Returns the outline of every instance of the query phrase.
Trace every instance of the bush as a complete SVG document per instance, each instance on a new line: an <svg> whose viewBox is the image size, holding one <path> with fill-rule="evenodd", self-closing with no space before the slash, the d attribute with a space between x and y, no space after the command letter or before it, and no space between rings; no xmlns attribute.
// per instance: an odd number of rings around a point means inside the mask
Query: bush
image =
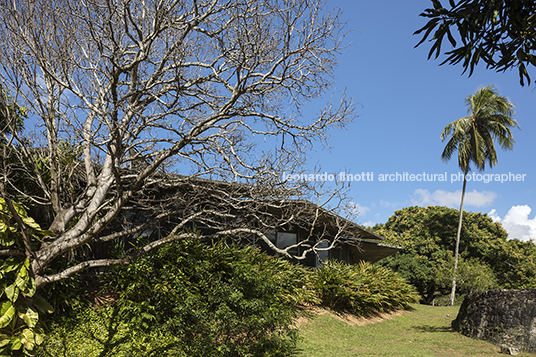
<svg viewBox="0 0 536 357"><path fill-rule="evenodd" d="M340 262L331 261L316 272L312 278L322 304L337 311L347 312L358 315L366 315L376 311L388 311L407 307L410 304L419 300L419 296L414 287L408 284L401 276L387 268L376 266L366 262L362 262L356 265L350 265Z"/></svg>
<svg viewBox="0 0 536 357"><path fill-rule="evenodd" d="M141 259L128 266L115 269L107 275L104 282L106 289L118 292L122 296L114 305L94 311L89 309L81 310L76 318L51 325L52 334L45 342L49 355L120 356L124 355L165 356L288 356L296 346L297 331L291 327L301 305L318 302L313 288L308 279L310 271L279 258L269 256L252 247L240 248L220 242L208 247L196 241L183 241L170 244L156 252L153 256ZM68 325L75 323L85 328L72 330ZM76 347L79 341L90 341L84 346ZM145 346L145 352L140 352L141 346Z"/></svg>
<svg viewBox="0 0 536 357"><path fill-rule="evenodd" d="M490 290L498 288L498 284L494 273L491 267L477 259L467 259L460 258L457 271L457 287L460 294L467 295L476 292ZM449 283L452 284L452 273L449 275ZM450 271L453 272L453 267Z"/></svg>

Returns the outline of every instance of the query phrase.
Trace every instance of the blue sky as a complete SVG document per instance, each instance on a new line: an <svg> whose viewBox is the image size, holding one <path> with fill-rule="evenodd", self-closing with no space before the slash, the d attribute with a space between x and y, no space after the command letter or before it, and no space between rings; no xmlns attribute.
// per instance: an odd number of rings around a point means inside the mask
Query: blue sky
<svg viewBox="0 0 536 357"><path fill-rule="evenodd" d="M341 54L335 75L337 90L345 90L356 101L356 113L359 117L345 130L332 132L331 149L310 152L310 168L321 166L323 172L334 173L373 174L373 180L352 183L349 195L359 210L358 223L368 225L386 222L395 210L408 206L440 205L458 208L462 183L451 179L459 173L455 157L450 163L443 163L440 158L444 145L440 139L440 133L447 124L467 114L464 98L475 92L479 86L494 84L501 95L507 96L517 107L515 116L522 130L514 130L515 145L513 151L498 151L498 166L487 170L483 174L509 175L505 182L484 182L484 177L468 183L465 207L467 211L487 213L505 226L511 238L536 239L536 193L534 189L536 181L535 132L536 86L520 87L517 70L498 73L487 70L482 63L470 78L462 72L462 66L439 66L440 60L427 60L429 45L414 48L421 38L412 33L424 25L427 19L417 16L432 4L429 0L395 1L330 1L326 5L331 8L339 7L350 31L345 41L350 45ZM436 181L410 181L410 174L436 174ZM408 174L405 181L380 181L380 174L391 175ZM447 181L438 181L440 174L447 177ZM536 70L531 75L536 79Z"/></svg>

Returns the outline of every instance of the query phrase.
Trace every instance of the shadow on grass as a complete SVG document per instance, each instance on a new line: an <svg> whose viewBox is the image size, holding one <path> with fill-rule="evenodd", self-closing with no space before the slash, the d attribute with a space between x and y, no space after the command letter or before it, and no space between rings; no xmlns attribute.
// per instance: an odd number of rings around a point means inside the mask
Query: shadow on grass
<svg viewBox="0 0 536 357"><path fill-rule="evenodd" d="M127 314L120 306L112 305L96 309L89 309L77 316L60 318L52 324L46 333L45 341L37 353L37 357L132 357L136 356L151 357L158 357L211 356L204 353L204 347L212 348L216 343L207 342L207 346L202 346L198 340L193 347L189 340L162 330L143 329L138 326L139 320L128 320L125 318L133 313ZM302 351L295 346L285 346L286 341L280 341L284 344L273 345L273 356L299 356ZM252 349L252 353L247 356L264 356L265 352ZM236 356L231 352L227 352L223 349L219 356ZM258 348L266 348L256 341ZM221 346L227 347L222 339ZM231 347L237 348L239 344L231 345ZM232 341L234 337L226 337Z"/></svg>
<svg viewBox="0 0 536 357"><path fill-rule="evenodd" d="M412 326L411 328L415 330L417 330L423 332L438 333L453 332L453 330L451 327L439 326L422 325L420 326Z"/></svg>
<svg viewBox="0 0 536 357"><path fill-rule="evenodd" d="M55 357L60 356L67 357L84 355L98 357L110 357L120 354L125 356L130 354L148 356L161 356L170 349L179 347L179 343L174 341L163 343L158 343L158 346L141 346L135 336L140 334L130 330L131 326L125 321L118 306L112 306L92 312L91 317L70 318L63 320L62 327L51 331L49 336L38 353L37 357ZM146 341L151 343L154 341Z"/></svg>
<svg viewBox="0 0 536 357"><path fill-rule="evenodd" d="M415 311L417 310L413 307L409 305L403 308L397 308L381 310L368 310L357 313L350 309L338 309L333 307L327 308L332 312L340 317L343 317L347 315L351 315L357 318L373 319L374 318L383 318L388 315L397 313L403 311Z"/></svg>

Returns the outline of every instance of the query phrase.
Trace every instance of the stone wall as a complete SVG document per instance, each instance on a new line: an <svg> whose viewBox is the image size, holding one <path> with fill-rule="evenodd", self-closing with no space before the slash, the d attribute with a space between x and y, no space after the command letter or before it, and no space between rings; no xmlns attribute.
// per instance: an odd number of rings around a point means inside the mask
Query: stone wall
<svg viewBox="0 0 536 357"><path fill-rule="evenodd" d="M536 352L536 289L526 289L524 290L493 290L473 294L465 298L456 319L452 323L452 328L467 336L488 341L499 346L513 347L529 352Z"/></svg>

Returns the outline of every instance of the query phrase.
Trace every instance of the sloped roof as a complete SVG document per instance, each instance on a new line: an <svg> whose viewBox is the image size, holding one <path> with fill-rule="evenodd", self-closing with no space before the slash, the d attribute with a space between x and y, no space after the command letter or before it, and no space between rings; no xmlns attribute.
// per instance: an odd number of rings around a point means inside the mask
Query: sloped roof
<svg viewBox="0 0 536 357"><path fill-rule="evenodd" d="M377 241L365 240L361 240L359 248L352 246L351 245L350 249L359 260L368 261L366 262L374 263L403 249L402 247L389 245L381 243Z"/></svg>
<svg viewBox="0 0 536 357"><path fill-rule="evenodd" d="M370 231L358 224L341 216L334 212L304 199L275 199L266 198L258 200L262 207L262 202L266 202L266 207L275 215L283 215L283 206L298 208L301 213L305 215L317 215L317 224L321 224L328 235L340 237L341 243L349 245L351 250L357 259L373 263L401 250L403 248L380 243L386 239L375 233ZM255 199L256 193L262 198L264 187L243 183L229 182L204 178L170 174L167 174L170 186L180 185L185 183L203 185L216 185L218 188L231 190L240 196L244 196L245 199ZM280 195L284 197L300 197L299 192L295 191L287 190L283 188L278 189L268 188L268 197L270 194ZM270 204L276 202L279 204L274 205Z"/></svg>
<svg viewBox="0 0 536 357"><path fill-rule="evenodd" d="M348 238L357 238L363 240L381 241L386 239L383 237L370 231L354 222L347 219L335 213L306 200L292 200L293 204L300 205L309 205L311 210L317 210L320 212L319 219L320 220L329 227L331 222L334 237L338 233L337 231L341 225L345 227L343 233L343 237ZM336 225L335 221L339 221L339 225Z"/></svg>

